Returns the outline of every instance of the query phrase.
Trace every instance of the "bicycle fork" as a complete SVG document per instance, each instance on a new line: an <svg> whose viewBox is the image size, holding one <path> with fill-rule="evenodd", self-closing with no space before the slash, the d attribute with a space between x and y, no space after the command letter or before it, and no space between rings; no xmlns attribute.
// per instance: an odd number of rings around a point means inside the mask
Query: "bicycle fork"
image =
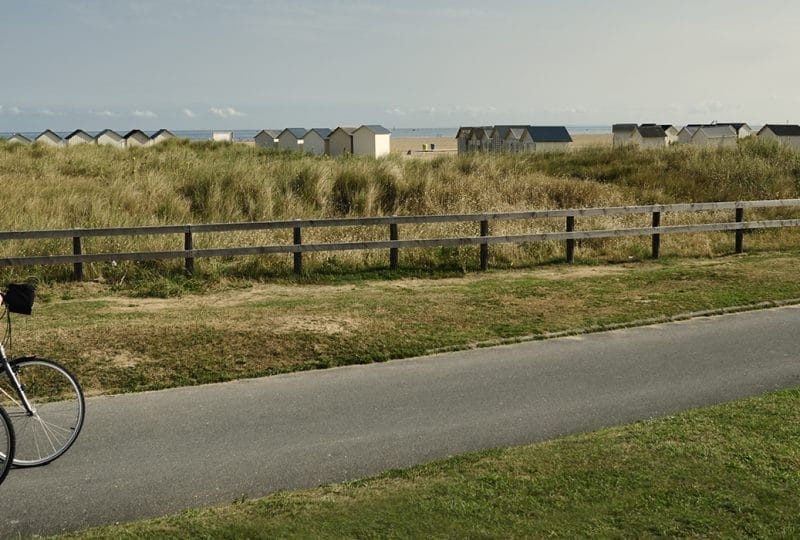
<svg viewBox="0 0 800 540"><path fill-rule="evenodd" d="M14 372L6 355L5 349L2 343L0 343L0 358L2 361L2 367L8 375L12 386L20 400L22 401L22 406L25 410L27 415L31 416L35 414L35 412L25 393L19 380ZM14 396L10 395L8 391L2 387L0 387L0 392L16 405L19 406L20 404Z"/></svg>

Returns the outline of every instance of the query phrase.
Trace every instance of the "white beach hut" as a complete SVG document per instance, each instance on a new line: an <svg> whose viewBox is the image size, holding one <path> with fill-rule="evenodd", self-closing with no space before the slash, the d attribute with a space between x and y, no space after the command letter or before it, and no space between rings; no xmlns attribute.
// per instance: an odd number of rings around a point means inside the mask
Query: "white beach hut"
<svg viewBox="0 0 800 540"><path fill-rule="evenodd" d="M32 142L30 139L19 133L16 133L7 139L7 143L30 144Z"/></svg>
<svg viewBox="0 0 800 540"><path fill-rule="evenodd" d="M355 127L338 127L332 131L329 137L329 155L332 157L338 157L344 155L353 155L353 134L357 128Z"/></svg>
<svg viewBox="0 0 800 540"><path fill-rule="evenodd" d="M722 126L730 126L736 131L738 138L742 139L750 136L754 134L754 132L750 126L746 123L741 122L735 123L718 123L720 122L711 125Z"/></svg>
<svg viewBox="0 0 800 540"><path fill-rule="evenodd" d="M303 139L303 151L310 154L317 155L324 155L330 153L329 144L329 138L332 130L328 128L313 128L304 134Z"/></svg>
<svg viewBox="0 0 800 540"><path fill-rule="evenodd" d="M277 142L279 131L275 130L264 129L260 131L254 136L254 140L257 147L269 149L275 149L277 146Z"/></svg>
<svg viewBox="0 0 800 540"><path fill-rule="evenodd" d="M663 124L660 126L664 131L667 138L667 145L679 142L678 139L679 130L676 126L669 124Z"/></svg>
<svg viewBox="0 0 800 540"><path fill-rule="evenodd" d="M174 139L175 135L166 129L161 129L155 133L151 137L151 144L154 145L165 141L170 139Z"/></svg>
<svg viewBox="0 0 800 540"><path fill-rule="evenodd" d="M116 132L110 129L105 129L96 135L95 138L96 144L101 145L105 145L123 148L125 145L125 139L120 135Z"/></svg>
<svg viewBox="0 0 800 540"><path fill-rule="evenodd" d="M520 146L522 151L529 152L558 152L567 151L572 140L571 136L565 126L526 126L520 139Z"/></svg>
<svg viewBox="0 0 800 540"><path fill-rule="evenodd" d="M305 128L286 128L278 135L278 148L284 150L297 151L303 151L303 138L306 132Z"/></svg>
<svg viewBox="0 0 800 540"><path fill-rule="evenodd" d="M146 146L150 144L150 138L147 134L142 131L137 129L133 129L124 135L123 137L125 140L125 146L129 148L134 147L139 147Z"/></svg>
<svg viewBox="0 0 800 540"><path fill-rule="evenodd" d="M68 146L72 146L80 144L95 143L95 138L88 133L83 130L79 129L74 131L68 135L63 139Z"/></svg>
<svg viewBox="0 0 800 540"><path fill-rule="evenodd" d="M661 126L653 124L643 124L635 128L631 136L631 143L636 146L643 149L664 148L668 143L666 131Z"/></svg>
<svg viewBox="0 0 800 540"><path fill-rule="evenodd" d="M693 134L702 126L699 124L689 124L680 129L678 135L678 143L683 144L690 144Z"/></svg>
<svg viewBox="0 0 800 540"><path fill-rule="evenodd" d="M48 129L38 135L34 138L34 142L35 142L51 146L59 146L63 144L63 139L59 135L52 131Z"/></svg>
<svg viewBox="0 0 800 540"><path fill-rule="evenodd" d="M632 144L632 136L637 127L637 124L631 123L620 123L612 125L612 131L613 139L612 143L614 148L627 145Z"/></svg>
<svg viewBox="0 0 800 540"><path fill-rule="evenodd" d="M376 157L375 158L390 154L391 141L390 143L391 132L383 126L377 125L362 125L353 132L353 151L354 155L360 155Z"/></svg>
<svg viewBox="0 0 800 540"><path fill-rule="evenodd" d="M211 137L211 141L216 142L234 142L234 135L233 131L224 130L226 131L212 131Z"/></svg>
<svg viewBox="0 0 800 540"><path fill-rule="evenodd" d="M780 124L766 124L758 131L757 136L768 140L776 140L785 145L796 150L800 150L800 125Z"/></svg>
<svg viewBox="0 0 800 540"><path fill-rule="evenodd" d="M708 126L700 126L695 132L691 139L691 144L696 146L711 147L736 147L738 136L735 129L729 125L710 125Z"/></svg>

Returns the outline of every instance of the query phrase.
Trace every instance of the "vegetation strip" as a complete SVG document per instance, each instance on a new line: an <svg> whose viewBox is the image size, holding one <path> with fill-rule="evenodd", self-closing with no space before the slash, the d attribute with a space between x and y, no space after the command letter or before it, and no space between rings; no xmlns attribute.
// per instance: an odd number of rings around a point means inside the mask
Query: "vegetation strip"
<svg viewBox="0 0 800 540"><path fill-rule="evenodd" d="M524 447L475 453L405 470L392 471L373 478L303 491L277 493L261 500L248 500L245 494L231 506L190 511L170 517L79 532L64 538L398 538L661 537L797 537L800 533L800 516L797 512L800 472L800 387L750 399Z"/></svg>

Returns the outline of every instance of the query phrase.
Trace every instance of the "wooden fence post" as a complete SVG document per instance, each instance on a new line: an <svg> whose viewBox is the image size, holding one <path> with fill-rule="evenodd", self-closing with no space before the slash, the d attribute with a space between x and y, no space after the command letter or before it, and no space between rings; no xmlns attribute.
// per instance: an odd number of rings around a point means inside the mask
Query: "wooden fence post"
<svg viewBox="0 0 800 540"><path fill-rule="evenodd" d="M652 259L658 259L660 255L660 234L654 233L652 236ZM661 218L661 212L654 211L652 215L652 224L653 228L657 228L660 226Z"/></svg>
<svg viewBox="0 0 800 540"><path fill-rule="evenodd" d="M397 270L399 263L399 249L393 246L390 250L390 270ZM399 240L399 236L398 225L395 223L390 223L390 240L394 241Z"/></svg>
<svg viewBox="0 0 800 540"><path fill-rule="evenodd" d="M735 243L735 253L739 254L743 253L743 237L744 231L741 229L736 230ZM743 222L744 218L744 208L736 208L735 219L736 222L739 223Z"/></svg>
<svg viewBox="0 0 800 540"><path fill-rule="evenodd" d="M184 250L189 251L193 250L193 239L192 235L191 228L185 232L184 245ZM185 271L188 275L192 275L194 272L194 257L185 257Z"/></svg>
<svg viewBox="0 0 800 540"><path fill-rule="evenodd" d="M73 277L75 281L83 281L83 262L76 262L73 266ZM73 255L82 255L82 250L81 237L73 237Z"/></svg>
<svg viewBox="0 0 800 540"><path fill-rule="evenodd" d="M480 246L480 267L481 271L485 271L488 269L488 265L489 247L488 243L482 243ZM480 237L489 237L489 224L488 220L481 220L480 223Z"/></svg>
<svg viewBox="0 0 800 540"><path fill-rule="evenodd" d="M294 254L294 273L298 275L302 274L302 252L296 251ZM293 243L298 246L302 244L301 227L293 227Z"/></svg>
<svg viewBox="0 0 800 540"><path fill-rule="evenodd" d="M575 239L568 239L566 242L566 260L569 265L574 263ZM574 230L575 220L574 216L567 216L566 221L566 232L573 232Z"/></svg>

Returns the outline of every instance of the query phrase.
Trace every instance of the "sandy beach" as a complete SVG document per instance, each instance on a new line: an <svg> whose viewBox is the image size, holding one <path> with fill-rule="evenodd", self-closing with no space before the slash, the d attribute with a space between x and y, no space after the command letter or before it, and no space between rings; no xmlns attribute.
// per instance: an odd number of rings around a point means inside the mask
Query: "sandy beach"
<svg viewBox="0 0 800 540"><path fill-rule="evenodd" d="M442 137L420 138L391 138L391 152L418 158L430 158L443 155L453 155L457 153L457 143L455 138L449 137ZM594 146L610 147L612 143L612 134L572 134L573 141L571 148L576 149ZM422 147L427 144L427 151ZM434 150L429 150L433 144Z"/></svg>

